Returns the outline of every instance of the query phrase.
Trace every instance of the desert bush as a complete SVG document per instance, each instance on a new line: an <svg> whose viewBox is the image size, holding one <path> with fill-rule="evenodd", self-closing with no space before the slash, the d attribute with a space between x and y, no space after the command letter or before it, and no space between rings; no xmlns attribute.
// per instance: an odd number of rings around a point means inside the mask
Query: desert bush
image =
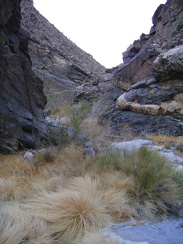
<svg viewBox="0 0 183 244"><path fill-rule="evenodd" d="M88 174L83 176L71 178L67 186L67 189L74 191L80 192L81 193L85 195L93 196L94 197L95 197L97 193L99 197L101 194L101 188L100 184L99 177L95 176L91 176Z"/></svg>
<svg viewBox="0 0 183 244"><path fill-rule="evenodd" d="M135 214L133 210L130 206L130 200L127 193L128 189L130 189L132 182L131 178L127 177L119 172L115 172L113 173L105 173L100 176L95 175L89 176L91 175L86 175L83 177L76 177L70 180L67 186L67 189L74 191L80 192L81 194L92 196L95 198L96 196L100 196L108 214L112 217L113 222L117 222L128 219Z"/></svg>
<svg viewBox="0 0 183 244"><path fill-rule="evenodd" d="M0 180L0 201L11 201L19 198L19 196L20 188L19 188L17 180L14 178L7 178L1 177Z"/></svg>
<svg viewBox="0 0 183 244"><path fill-rule="evenodd" d="M39 218L34 216L32 216L26 213L21 211L21 209L17 206L7 206L0 209L0 243L9 244L31 243L34 244L38 243L47 244L51 244L52 242L50 235L45 222Z"/></svg>
<svg viewBox="0 0 183 244"><path fill-rule="evenodd" d="M31 177L37 173L37 171L34 165L29 163L20 155L8 155L4 157L0 164L0 177Z"/></svg>
<svg viewBox="0 0 183 244"><path fill-rule="evenodd" d="M96 138L96 137L101 135L103 133L104 129L101 125L98 124L97 120L98 119L94 117L90 117L86 119L81 123L81 128L82 130L87 136L88 137L92 139Z"/></svg>
<svg viewBox="0 0 183 244"><path fill-rule="evenodd" d="M131 200L126 200L132 203L129 209L128 203L123 205L125 209L126 206L126 211L130 216L130 208L136 209L136 215L140 217L144 216L152 218L156 213L169 211L173 205L179 200L178 188L177 184L173 178L173 173L174 171L170 163L156 152L147 149L149 148L143 147L138 150L134 150L129 152L124 152L123 155L116 151L109 150L97 156L95 162L91 166L90 171L94 170L93 171L99 175L103 172L109 172L111 175L116 171L120 172L130 178L132 183L127 185L119 191L113 190L117 188L114 188L111 192L115 193L117 198L117 193L121 192L122 196L125 188ZM116 216L120 216L119 211L116 212ZM119 177L115 176L117 183ZM114 205L119 202L114 200ZM112 177L108 177L109 183ZM110 197L108 197L108 198L110 202ZM112 202L112 196L111 199Z"/></svg>
<svg viewBox="0 0 183 244"><path fill-rule="evenodd" d="M112 172L120 169L121 157L120 153L116 151L115 153L112 149L108 149L103 152L97 155L95 160L95 164L96 170L97 171L100 173L105 172Z"/></svg>
<svg viewBox="0 0 183 244"><path fill-rule="evenodd" d="M61 150L60 155L58 159L58 163L60 164L60 168L61 168L64 175L69 178L77 176L82 176L85 172L86 164L86 160L83 155L83 151L82 148L74 144L71 144Z"/></svg>
<svg viewBox="0 0 183 244"><path fill-rule="evenodd" d="M82 103L79 107L73 107L72 112L71 110L70 120L72 129L73 127L73 132L72 139L76 139L77 134L79 133L81 129L81 125L84 119L86 119L89 114L90 114L91 110L91 103L87 102Z"/></svg>
<svg viewBox="0 0 183 244"><path fill-rule="evenodd" d="M145 212L147 216L152 216L153 212L155 213L159 211L165 212L171 208L172 205L178 201L178 188L176 183L172 178L174 170L167 160L159 155L158 153L149 150L145 147L141 147L138 151L134 151L130 153L126 153L123 158L120 166L122 172L129 176L133 177L134 182L133 186L129 192L134 199L138 206L137 208ZM149 213L147 212L149 207Z"/></svg>
<svg viewBox="0 0 183 244"><path fill-rule="evenodd" d="M35 155L35 160L38 165L41 164L39 165L44 164L53 163L55 161L57 153L55 149L51 148L51 149L44 150L43 152L40 152Z"/></svg>
<svg viewBox="0 0 183 244"><path fill-rule="evenodd" d="M180 196L183 201L183 171L175 171L172 178L173 178L174 181L178 184L179 188L178 191L179 189Z"/></svg>
<svg viewBox="0 0 183 244"><path fill-rule="evenodd" d="M100 177L100 181L101 193L103 201L106 206L106 210L108 214L112 217L114 222L118 222L127 220L133 216L134 218L136 214L134 210L131 206L131 200L128 194L129 189L130 190L134 183L130 177L127 177L123 174L119 172L115 171L112 173L105 173Z"/></svg>
<svg viewBox="0 0 183 244"><path fill-rule="evenodd" d="M52 238L54 239L55 243L73 243L73 241L79 241L86 231L96 231L104 227L108 226L111 222L111 218L106 212L105 207L100 197L96 194L95 199L93 196L85 195L79 192L66 190L62 192L56 193L45 193L38 197L29 201L24 208L28 211L34 212L37 216L43 218L46 222L52 234Z"/></svg>

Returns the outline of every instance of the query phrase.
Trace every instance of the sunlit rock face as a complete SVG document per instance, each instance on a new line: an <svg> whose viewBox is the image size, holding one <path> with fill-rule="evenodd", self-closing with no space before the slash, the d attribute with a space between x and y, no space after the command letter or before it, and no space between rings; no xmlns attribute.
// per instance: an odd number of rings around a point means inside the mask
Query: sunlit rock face
<svg viewBox="0 0 183 244"><path fill-rule="evenodd" d="M114 89L110 92L101 97L100 102L95 106L99 114L99 120L101 124L110 124L113 132L122 134L128 127L131 132L137 135L158 134L164 134L178 136L183 135L183 19L183 4L182 0L168 0L165 4L161 4L155 12L152 18L153 25L150 30L149 34L142 34L139 40L135 40L127 49L123 54L123 64L115 68L114 79Z"/></svg>
<svg viewBox="0 0 183 244"><path fill-rule="evenodd" d="M0 0L0 87L1 85L0 94L0 152L6 152L19 149L24 147L29 148L36 147L39 143L41 138L46 136L46 126L44 122L44 117L43 110L46 103L46 98L43 92L43 86L42 81L31 71L31 60L29 54L28 45L29 33L21 28L20 29L21 17L20 0L5 0L7 1Z"/></svg>

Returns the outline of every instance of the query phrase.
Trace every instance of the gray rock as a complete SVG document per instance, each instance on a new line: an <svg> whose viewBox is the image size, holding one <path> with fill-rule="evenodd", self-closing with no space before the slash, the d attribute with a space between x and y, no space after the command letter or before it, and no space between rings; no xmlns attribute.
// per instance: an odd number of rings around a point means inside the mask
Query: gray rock
<svg viewBox="0 0 183 244"><path fill-rule="evenodd" d="M151 145L154 143L150 140L136 139L134 140L122 142L116 142L111 144L111 147L114 149L120 150L121 152L125 150L126 151L138 150L138 149L144 145Z"/></svg>
<svg viewBox="0 0 183 244"><path fill-rule="evenodd" d="M153 73L157 79L161 80L162 81L173 79L182 79L183 75L183 45L181 45L169 50L168 52L161 54L156 58L153 64Z"/></svg>
<svg viewBox="0 0 183 244"><path fill-rule="evenodd" d="M176 163L183 164L183 158L177 156L170 150L164 150L161 152L159 153L164 157L165 157L170 161L173 163Z"/></svg>
<svg viewBox="0 0 183 244"><path fill-rule="evenodd" d="M147 222L143 223L137 222L128 222L119 224L112 226L111 230L125 240L131 241L132 242L139 243L143 242L151 244L182 244L183 238L183 227L182 229L183 223L183 219L177 219L167 219L166 221L158 222Z"/></svg>
<svg viewBox="0 0 183 244"><path fill-rule="evenodd" d="M53 118L51 118L47 116L46 118L45 118L48 124L54 126L62 126L64 124L69 122L70 121L69 118L65 117Z"/></svg>
<svg viewBox="0 0 183 244"><path fill-rule="evenodd" d="M89 157L94 157L95 156L95 152L93 148L85 148L83 151L83 155Z"/></svg>
<svg viewBox="0 0 183 244"><path fill-rule="evenodd" d="M176 170L179 171L183 171L183 165L178 165L180 166L176 167Z"/></svg>
<svg viewBox="0 0 183 244"><path fill-rule="evenodd" d="M28 151L26 153L25 151L23 158L29 161L30 162L32 162L34 155L32 152Z"/></svg>
<svg viewBox="0 0 183 244"><path fill-rule="evenodd" d="M89 140L85 141L84 140L83 146L86 148L91 148L93 143Z"/></svg>
<svg viewBox="0 0 183 244"><path fill-rule="evenodd" d="M4 1L0 0L1 9L0 14L1 25L0 30L0 76L0 136L0 152L5 152L22 148L32 148L38 146L40 142L40 139L46 137L46 127L43 110L46 103L46 98L43 92L43 84L41 80L37 78L31 69L31 62L29 54L28 45L29 35L27 31L20 29L21 18L20 1L16 1L10 0Z"/></svg>

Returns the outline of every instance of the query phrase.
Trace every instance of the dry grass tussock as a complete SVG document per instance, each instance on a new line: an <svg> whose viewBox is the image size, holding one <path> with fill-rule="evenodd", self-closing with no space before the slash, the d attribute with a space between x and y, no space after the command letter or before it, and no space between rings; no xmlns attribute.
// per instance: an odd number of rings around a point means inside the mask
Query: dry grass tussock
<svg viewBox="0 0 183 244"><path fill-rule="evenodd" d="M21 155L3 155L5 156L1 156L0 161L1 162L0 167L0 177L13 177L24 178L28 177L29 178L35 175L36 173L36 169L34 165L32 164L31 164L25 160L23 158Z"/></svg>
<svg viewBox="0 0 183 244"><path fill-rule="evenodd" d="M1 177L0 180L0 201L9 201L16 200L20 198L21 198L20 193L21 195L20 190L17 180L14 178L7 178Z"/></svg>
<svg viewBox="0 0 183 244"><path fill-rule="evenodd" d="M170 141L174 142L178 142L179 139L180 141L180 137L176 137L163 135L159 134L161 135L154 135L148 136L149 139L154 141L157 142L161 143L168 142L172 142Z"/></svg>
<svg viewBox="0 0 183 244"><path fill-rule="evenodd" d="M0 201L3 201L0 205L0 234L4 244L19 243L62 243L68 244L81 243L119 243L103 234L93 234L112 223L127 220L131 218L153 218L156 214L163 213L170 210L179 199L179 184L183 190L183 182L182 174L176 174L170 164L156 153L152 152L145 148L130 153L126 153L122 156L116 152L108 150L102 153L98 154L93 158L84 158L81 147L70 145L58 151L57 149L55 156L51 157L51 161L40 156L35 158L34 163L27 162L18 155L14 156L0 156ZM20 206L10 206L11 201L15 201L23 202Z"/></svg>
<svg viewBox="0 0 183 244"><path fill-rule="evenodd" d="M0 243L7 244L18 244L22 243L39 244L37 243L46 244L51 244L52 242L48 229L45 222L41 219L37 217L33 216L30 215L22 211L21 211L19 206L7 206L5 207L1 207L0 210Z"/></svg>
<svg viewBox="0 0 183 244"><path fill-rule="evenodd" d="M95 198L88 194L86 195L76 191L64 190L66 191L54 193L44 193L36 198L29 201L25 206L26 212L33 212L37 216L43 218L46 222L52 234L52 237L56 243L73 243L73 241L80 240L83 234L87 231L89 232L98 230L107 226L111 223L111 218L106 212L105 207L100 196L96 195Z"/></svg>
<svg viewBox="0 0 183 244"><path fill-rule="evenodd" d="M104 204L106 205L106 209L108 214L113 217L113 221L117 223L123 221L127 220L133 216L134 218L136 215L135 211L130 205L131 200L128 194L128 192L133 186L134 188L134 183L131 177L127 177L119 172L115 171L117 172L111 173L104 173L100 179L102 195Z"/></svg>

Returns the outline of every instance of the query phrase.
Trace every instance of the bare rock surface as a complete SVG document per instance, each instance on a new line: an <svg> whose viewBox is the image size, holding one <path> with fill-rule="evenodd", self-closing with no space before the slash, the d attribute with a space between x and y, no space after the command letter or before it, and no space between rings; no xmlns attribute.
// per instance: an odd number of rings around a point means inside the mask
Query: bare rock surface
<svg viewBox="0 0 183 244"><path fill-rule="evenodd" d="M46 98L43 92L43 82L35 75L31 69L31 63L29 55L28 46L29 33L23 29L20 28L21 19L20 0L10 0L4 1L0 0L0 87L1 85L0 94L0 152L5 152L19 149L23 147L31 148L32 147L36 147L39 143L41 138L46 136L46 126L44 122L44 116L43 112L46 102Z"/></svg>
<svg viewBox="0 0 183 244"><path fill-rule="evenodd" d="M99 123L103 125L109 124L114 134L122 135L128 126L133 136L143 136L149 134L162 134L175 136L179 136L183 135L183 77L182 70L183 61L182 57L183 49L183 27L182 23L183 13L183 4L182 0L167 0L166 4L161 4L155 12L152 18L153 25L150 30L149 34L142 34L139 39L134 41L123 54L123 63L109 71L114 73L114 86L118 88L120 95L116 99L115 92L116 88L111 89L110 95L108 92L100 96L100 101L95 106L99 115Z"/></svg>
<svg viewBox="0 0 183 244"><path fill-rule="evenodd" d="M149 244L169 244L167 243L176 244L182 244L183 228L183 219L181 218L171 218L171 217L162 221L140 222L130 221L115 225L111 228L112 232L116 233L119 236L124 240L124 243L133 244L131 243L140 244L144 243ZM116 242L118 243L120 244L120 242Z"/></svg>
<svg viewBox="0 0 183 244"><path fill-rule="evenodd" d="M159 152L161 156L166 157L171 163L176 164L183 165L183 158L180 157L174 154L175 153L171 150L168 150L160 146L156 146L152 140L142 139L134 139L134 140L119 142L115 142L111 144L111 147L112 149L120 151L120 153L123 153L125 151L132 152L130 151L137 150L142 146L146 146L151 150ZM181 171L181 168L180 169Z"/></svg>
<svg viewBox="0 0 183 244"><path fill-rule="evenodd" d="M84 51L69 39L35 9L32 0L22 0L21 6L22 10L22 21L20 25L30 33L30 39L29 46L33 69L37 76L41 78L44 82L44 86L45 92L48 96L58 94L60 102L60 104L67 103L65 104L73 103L77 86L87 83L93 83L108 79L109 74L105 74L105 67L100 64L89 54Z"/></svg>

